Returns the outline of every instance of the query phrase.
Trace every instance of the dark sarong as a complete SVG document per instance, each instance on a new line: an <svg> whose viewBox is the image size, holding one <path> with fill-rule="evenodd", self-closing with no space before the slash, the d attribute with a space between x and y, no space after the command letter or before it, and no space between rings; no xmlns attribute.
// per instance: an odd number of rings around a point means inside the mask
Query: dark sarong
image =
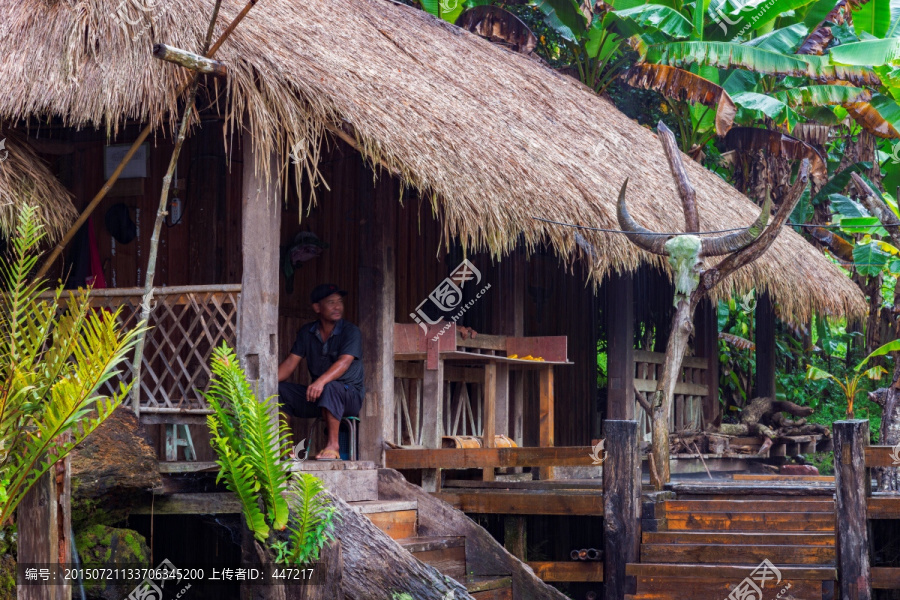
<svg viewBox="0 0 900 600"><path fill-rule="evenodd" d="M354 388L336 381L332 381L324 386L322 394L314 403L307 400L307 386L286 382L279 383L279 402L283 407L286 413L294 417L303 418L315 418L321 416L321 408L325 408L335 417L339 419L359 415L363 399L360 393Z"/></svg>

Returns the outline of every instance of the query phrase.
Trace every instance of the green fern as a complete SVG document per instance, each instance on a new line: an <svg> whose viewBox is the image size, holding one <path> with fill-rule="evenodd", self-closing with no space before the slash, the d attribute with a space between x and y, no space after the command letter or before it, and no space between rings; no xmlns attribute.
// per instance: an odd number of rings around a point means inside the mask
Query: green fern
<svg viewBox="0 0 900 600"><path fill-rule="evenodd" d="M287 526L289 511L284 495L288 491L289 462L285 460L290 448L287 439L287 427L284 423L274 424L269 416L274 409L275 396L258 402L233 351L224 343L214 350L211 365L214 376L209 392L205 396L213 412L208 418L214 448L219 456L220 478L224 478L230 489L239 496L249 528L261 542L268 536L270 526L276 530L284 530ZM265 519L259 507L260 501L264 507Z"/></svg>
<svg viewBox="0 0 900 600"><path fill-rule="evenodd" d="M320 479L308 473L301 473L292 481L291 492L296 501L297 511L295 518L297 525L290 529L291 560L292 564L305 564L318 560L321 548L328 542L334 539L334 523L336 516L336 508L327 500L327 495Z"/></svg>
<svg viewBox="0 0 900 600"><path fill-rule="evenodd" d="M124 334L119 327L119 312L96 311L90 306L89 290L70 293L63 311L58 310L63 291L61 286L45 295L45 281L27 281L38 260L38 247L43 235L33 207L25 206L20 212L9 261L0 260L0 412L0 524L8 521L27 492L51 467L94 431L128 395L130 386L120 385L118 392L108 397L98 392L106 382L120 374L119 366L126 358L144 324Z"/></svg>

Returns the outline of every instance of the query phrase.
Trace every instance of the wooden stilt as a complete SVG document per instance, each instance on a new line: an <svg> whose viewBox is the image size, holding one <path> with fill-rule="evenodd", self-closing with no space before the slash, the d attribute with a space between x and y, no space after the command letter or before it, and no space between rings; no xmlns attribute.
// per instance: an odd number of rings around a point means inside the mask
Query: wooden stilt
<svg viewBox="0 0 900 600"><path fill-rule="evenodd" d="M555 408L554 401L554 383L552 366L540 369L539 382L539 410L540 414L539 435L539 447L554 447L555 434L554 415ZM540 472L540 479L548 480L553 478L553 467L541 467Z"/></svg>
<svg viewBox="0 0 900 600"><path fill-rule="evenodd" d="M867 499L871 493L870 477L865 462L865 449L869 444L869 429L867 420L835 421L833 427L835 480L836 541L838 579L841 587L841 598L845 600L869 600L872 594L869 555L869 533L867 519Z"/></svg>
<svg viewBox="0 0 900 600"><path fill-rule="evenodd" d="M604 422L606 445L606 457L603 467L605 553L604 582L606 600L619 600L627 594L635 594L636 583L634 578L626 575L626 564L638 562L641 532L640 514L641 504L641 461L638 440L638 423L632 420L608 420Z"/></svg>

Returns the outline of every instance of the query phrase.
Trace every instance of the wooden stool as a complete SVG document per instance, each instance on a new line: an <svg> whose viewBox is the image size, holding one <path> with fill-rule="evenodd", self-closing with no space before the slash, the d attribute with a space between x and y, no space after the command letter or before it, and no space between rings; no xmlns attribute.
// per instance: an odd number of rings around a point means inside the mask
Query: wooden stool
<svg viewBox="0 0 900 600"><path fill-rule="evenodd" d="M357 437L359 417L345 417L340 420L341 425L346 424L350 435L348 452L347 453L350 461L356 461L358 452L358 437ZM312 446L313 433L317 424L324 422L323 417L319 416L313 422L308 430L307 439L307 450L306 454L308 458Z"/></svg>

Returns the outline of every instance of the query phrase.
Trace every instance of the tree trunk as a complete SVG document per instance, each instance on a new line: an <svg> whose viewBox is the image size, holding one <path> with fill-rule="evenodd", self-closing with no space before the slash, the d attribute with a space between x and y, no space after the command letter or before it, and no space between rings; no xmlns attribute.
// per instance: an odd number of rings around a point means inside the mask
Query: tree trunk
<svg viewBox="0 0 900 600"><path fill-rule="evenodd" d="M895 368L893 384L886 388L881 388L869 393L869 399L880 405L883 409L881 426L879 433L879 444L893 446L900 444L900 363ZM900 467L879 467L874 469L879 491L900 491Z"/></svg>
<svg viewBox="0 0 900 600"><path fill-rule="evenodd" d="M667 346L665 360L656 391L652 398L652 451L656 469L655 474L651 474L654 486L660 490L670 478L669 449L669 423L670 405L674 396L675 387L680 378L681 366L693 328L693 314L700 297L694 298L696 292L689 300L683 299L679 301L673 318L671 331Z"/></svg>

